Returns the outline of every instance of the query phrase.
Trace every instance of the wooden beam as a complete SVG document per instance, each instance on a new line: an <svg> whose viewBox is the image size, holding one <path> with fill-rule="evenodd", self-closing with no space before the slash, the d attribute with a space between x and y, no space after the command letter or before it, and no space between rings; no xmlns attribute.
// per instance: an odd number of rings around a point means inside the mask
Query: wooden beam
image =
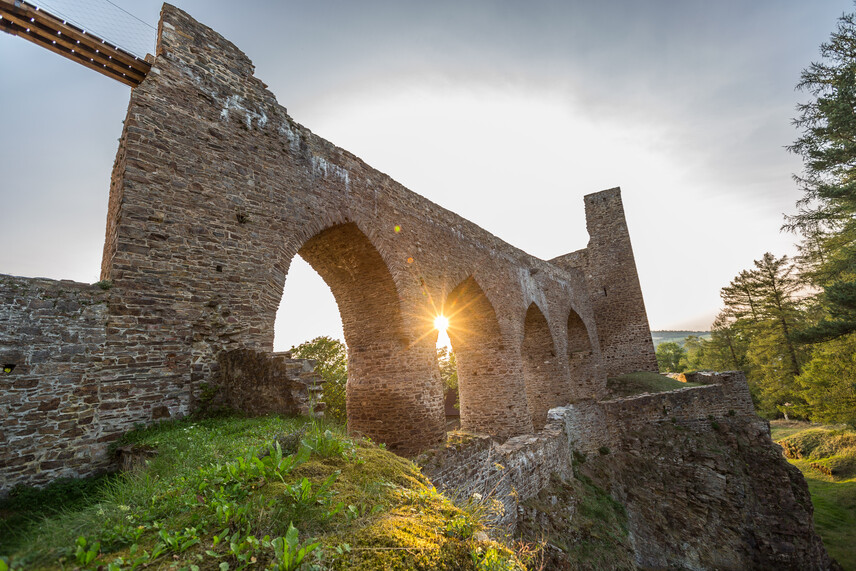
<svg viewBox="0 0 856 571"><path fill-rule="evenodd" d="M143 81L151 67L150 63L131 54L44 11L25 3L12 0L0 0L0 30L19 36L107 76L134 87Z"/></svg>

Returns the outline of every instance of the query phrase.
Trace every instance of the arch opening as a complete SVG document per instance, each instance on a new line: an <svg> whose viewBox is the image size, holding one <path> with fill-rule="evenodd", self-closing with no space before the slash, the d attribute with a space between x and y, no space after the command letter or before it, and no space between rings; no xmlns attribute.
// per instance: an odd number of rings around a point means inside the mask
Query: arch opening
<svg viewBox="0 0 856 571"><path fill-rule="evenodd" d="M523 369L529 412L532 418L533 428L538 431L544 427L549 409L565 403L566 397L562 388L562 375L558 368L554 342L546 318L534 302L527 309L524 324L524 335L521 351Z"/></svg>
<svg viewBox="0 0 856 571"><path fill-rule="evenodd" d="M528 432L531 426L528 416L525 391L519 369L504 345L498 320L494 309L484 292L473 277L468 277L448 295L444 308L449 321L448 335L456 358L459 394L461 429L469 431L504 436Z"/></svg>
<svg viewBox="0 0 856 571"><path fill-rule="evenodd" d="M567 323L567 338L569 374L572 389L574 394L579 398L597 398L598 394L595 386L595 374L593 362L592 348L587 328L579 315L571 308Z"/></svg>
<svg viewBox="0 0 856 571"><path fill-rule="evenodd" d="M431 402L431 395L424 396L425 385L431 383L421 378L425 375L415 360L404 331L400 298L394 281L386 263L374 245L355 223L345 223L327 228L305 242L297 252L320 277L332 293L340 317L347 353L346 412L349 432L367 435L397 451L419 450L435 443L442 433L442 422L432 408L440 409L438 393L436 407Z"/></svg>

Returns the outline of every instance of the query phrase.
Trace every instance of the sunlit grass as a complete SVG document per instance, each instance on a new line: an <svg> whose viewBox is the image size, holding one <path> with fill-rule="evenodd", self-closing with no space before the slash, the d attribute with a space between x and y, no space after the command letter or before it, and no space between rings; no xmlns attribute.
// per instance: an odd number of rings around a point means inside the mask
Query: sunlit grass
<svg viewBox="0 0 856 571"><path fill-rule="evenodd" d="M815 527L830 555L836 559L845 570L856 571L856 478L851 467L856 464L856 449L852 448L856 432L839 427L821 426L791 421L771 421L772 438L785 446L791 456L804 456L800 458L789 458L789 462L799 468L807 481L814 508L814 519ZM835 476L837 472L844 476Z"/></svg>
<svg viewBox="0 0 856 571"><path fill-rule="evenodd" d="M251 419L236 417L170 422L128 434L121 443L158 451L139 471L103 481L80 485L86 496L58 511L46 508L51 492L18 490L19 503L4 502L0 507L0 559L12 562L12 569L91 569L112 564L127 568L223 569L254 568L292 568L283 563L289 557L287 536L298 542L292 549L304 549L305 560L325 569L475 569L471 554L491 548L504 560L520 568L509 547L471 534L487 524L438 493L414 464L366 440L347 436L342 426L310 419L272 417ZM468 533L449 533L463 527Z"/></svg>

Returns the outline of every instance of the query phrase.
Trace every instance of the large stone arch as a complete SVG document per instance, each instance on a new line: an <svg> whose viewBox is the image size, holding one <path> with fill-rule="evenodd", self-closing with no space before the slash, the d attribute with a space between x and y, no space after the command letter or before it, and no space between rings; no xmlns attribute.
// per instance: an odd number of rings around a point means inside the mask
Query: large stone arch
<svg viewBox="0 0 856 571"><path fill-rule="evenodd" d="M567 344L570 382L576 396L584 398L594 398L600 396L596 384L597 370L588 329L579 314L572 308L569 312L567 323Z"/></svg>
<svg viewBox="0 0 856 571"><path fill-rule="evenodd" d="M528 405L534 429L539 430L544 426L549 409L566 403L563 378L556 352L555 345L547 320L537 304L532 302L527 309L524 322L524 332L521 355Z"/></svg>
<svg viewBox="0 0 856 571"><path fill-rule="evenodd" d="M297 252L324 280L333 293L341 316L348 353L348 376L347 393L348 427L351 432L367 435L400 452L412 452L436 444L443 436L442 397L438 379L422 344L410 344L406 333L399 292L387 265L378 250L355 222L332 225L306 241Z"/></svg>
<svg viewBox="0 0 856 571"><path fill-rule="evenodd" d="M497 316L493 306L476 280L471 275L450 292L444 307L449 320L448 332L457 361L462 430L485 433L503 437L530 432L532 425L528 409L525 384L520 371L519 354L516 348L504 342Z"/></svg>

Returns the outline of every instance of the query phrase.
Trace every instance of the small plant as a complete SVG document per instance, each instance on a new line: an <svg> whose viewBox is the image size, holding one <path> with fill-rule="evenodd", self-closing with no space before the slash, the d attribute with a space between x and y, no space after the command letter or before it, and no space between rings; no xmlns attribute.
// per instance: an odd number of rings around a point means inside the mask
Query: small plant
<svg viewBox="0 0 856 571"><path fill-rule="evenodd" d="M168 532L164 530L159 530L158 535L169 551L180 553L197 544L200 542L197 529L195 527L191 528L187 528L183 531Z"/></svg>
<svg viewBox="0 0 856 571"><path fill-rule="evenodd" d="M113 286L112 282L109 280L102 280L97 282L96 282L92 285L94 285L105 291L110 290Z"/></svg>
<svg viewBox="0 0 856 571"><path fill-rule="evenodd" d="M340 471L334 471L317 489L313 490L310 481L304 477L301 481L287 487L284 494L289 498L292 517L298 520L302 519L308 513L321 506L327 506L335 492L330 489L340 474ZM342 503L332 507L328 515L332 516L343 508Z"/></svg>
<svg viewBox="0 0 856 571"><path fill-rule="evenodd" d="M610 448L606 446L602 446L598 448L598 451L600 455L609 455L610 453Z"/></svg>
<svg viewBox="0 0 856 571"><path fill-rule="evenodd" d="M298 535L298 531L290 522L285 538L281 537L274 539L271 543L274 549L274 553L277 563L274 569L277 571L294 571L300 568L306 556L318 548L320 544L316 542L305 546L300 546Z"/></svg>
<svg viewBox="0 0 856 571"><path fill-rule="evenodd" d="M445 532L447 536L465 540L473 536L475 529L474 523L467 517L463 515L459 515L448 522L445 527Z"/></svg>
<svg viewBox="0 0 856 571"><path fill-rule="evenodd" d="M518 567L514 560L508 557L493 547L490 547L485 550L478 548L471 552L471 557L477 571L517 571Z"/></svg>
<svg viewBox="0 0 856 571"><path fill-rule="evenodd" d="M307 436L302 443L307 447L315 454L323 458L333 457L350 458L355 454L355 448L353 443L346 437L334 433L328 429L321 431L321 426L313 424L312 428Z"/></svg>
<svg viewBox="0 0 856 571"><path fill-rule="evenodd" d="M370 508L365 504L361 503L359 506L351 504L346 507L345 514L349 521L353 521L361 517L373 515L383 510L383 505L375 505Z"/></svg>
<svg viewBox="0 0 856 571"><path fill-rule="evenodd" d="M100 551L100 542L88 543L85 537L79 536L76 541L75 560L81 567L86 568L96 559Z"/></svg>

